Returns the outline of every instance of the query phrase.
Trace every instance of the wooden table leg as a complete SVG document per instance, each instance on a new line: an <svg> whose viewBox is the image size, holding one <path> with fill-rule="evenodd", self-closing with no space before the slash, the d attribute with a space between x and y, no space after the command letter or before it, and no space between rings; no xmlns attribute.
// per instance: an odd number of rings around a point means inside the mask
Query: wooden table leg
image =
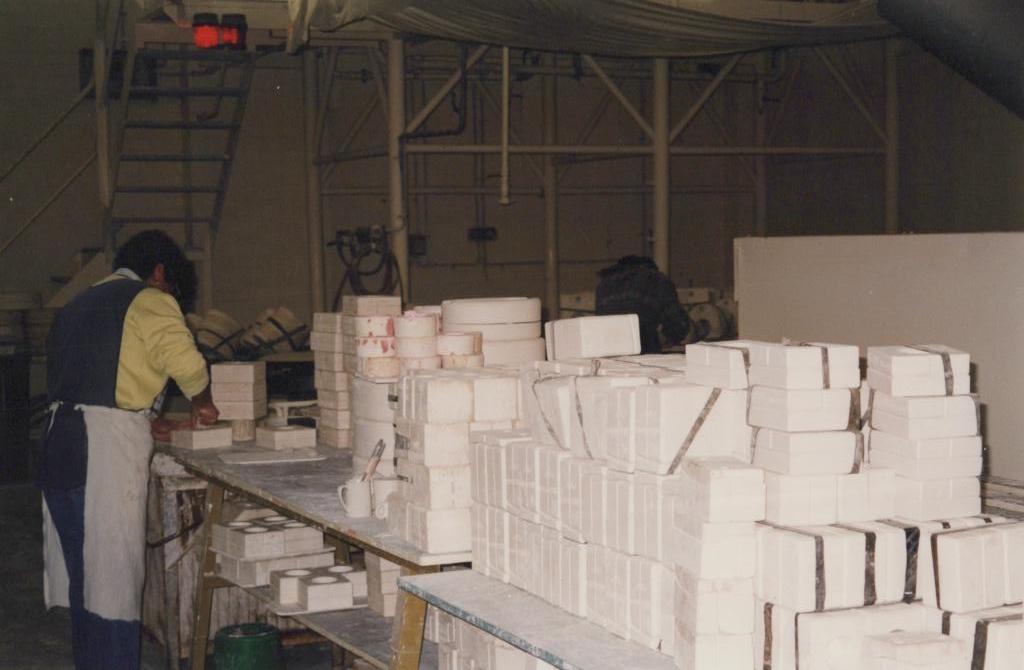
<svg viewBox="0 0 1024 670"><path fill-rule="evenodd" d="M390 670L419 670L427 605L425 601L399 588L392 631ZM403 567L401 571L402 576L437 572L437 567L415 569Z"/></svg>
<svg viewBox="0 0 1024 670"><path fill-rule="evenodd" d="M216 556L211 547L213 526L220 521L224 492L224 488L212 482L208 486L205 508L205 515L201 537L197 549L200 553L200 568L197 575L192 632L193 636L190 664L191 670L205 670L206 652L209 634L213 593L217 579L215 574Z"/></svg>

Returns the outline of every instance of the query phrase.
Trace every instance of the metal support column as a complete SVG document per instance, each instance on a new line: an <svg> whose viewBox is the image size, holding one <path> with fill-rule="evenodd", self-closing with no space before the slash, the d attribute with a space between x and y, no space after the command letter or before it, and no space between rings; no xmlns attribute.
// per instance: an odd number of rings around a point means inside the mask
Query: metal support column
<svg viewBox="0 0 1024 670"><path fill-rule="evenodd" d="M109 211L112 201L110 158L110 136L108 106L107 22L109 2L104 0L96 0L95 17L95 26L96 30L93 54L93 74L95 94L96 150L96 163L100 204L105 212ZM109 217L105 214L103 218L103 228L101 232L104 248L108 254L108 258L113 258L114 242L111 231ZM125 82L126 87L131 82Z"/></svg>
<svg viewBox="0 0 1024 670"><path fill-rule="evenodd" d="M317 52L312 48L306 48L303 53L303 108L305 151L305 172L307 203L306 214L311 312L323 311L325 307L324 279L323 236L320 168L316 161L319 149L317 132L319 103L318 96L318 86L319 82Z"/></svg>
<svg viewBox="0 0 1024 670"><path fill-rule="evenodd" d="M549 154L544 157L545 242L545 288L544 301L550 319L559 319L560 302L559 279L559 232L558 209L558 173L555 163L555 157ZM557 126L557 81L555 75L545 75L543 93L543 132L545 144L553 145L558 143ZM557 65L557 56L550 56L552 68Z"/></svg>
<svg viewBox="0 0 1024 670"><path fill-rule="evenodd" d="M765 84L770 65L768 52L758 55L754 94L755 143L760 149L766 145L766 134ZM767 232L767 155L761 154L754 158L755 183L754 187L755 201L755 235L760 236L765 236Z"/></svg>
<svg viewBox="0 0 1024 670"><path fill-rule="evenodd" d="M885 62L886 111L885 130L886 169L885 176L886 191L885 210L885 233L894 234L900 232L898 207L899 201L899 109L897 60L899 44L897 39L891 38L886 41Z"/></svg>
<svg viewBox="0 0 1024 670"><path fill-rule="evenodd" d="M669 85L669 64L667 59L657 57L653 62L653 189L653 250L654 260L660 270L670 276L670 140L669 118L670 112Z"/></svg>
<svg viewBox="0 0 1024 670"><path fill-rule="evenodd" d="M404 206L404 189L401 139L406 127L405 110L404 43L400 38L391 38L388 43L387 70L388 146L389 201L391 247L397 261L401 283L401 294L405 300L410 300L409 283L408 230L406 224Z"/></svg>

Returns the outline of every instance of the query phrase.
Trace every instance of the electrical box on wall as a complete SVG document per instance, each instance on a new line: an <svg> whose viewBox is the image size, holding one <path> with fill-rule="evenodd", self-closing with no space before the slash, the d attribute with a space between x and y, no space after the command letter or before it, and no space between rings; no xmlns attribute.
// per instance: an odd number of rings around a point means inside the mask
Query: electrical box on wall
<svg viewBox="0 0 1024 670"><path fill-rule="evenodd" d="M492 227L472 227L468 229L468 240L474 242L487 242L496 241L498 236L496 228Z"/></svg>
<svg viewBox="0 0 1024 670"><path fill-rule="evenodd" d="M409 255L412 257L423 257L427 255L428 241L428 236L421 234L410 233L408 237L408 245Z"/></svg>

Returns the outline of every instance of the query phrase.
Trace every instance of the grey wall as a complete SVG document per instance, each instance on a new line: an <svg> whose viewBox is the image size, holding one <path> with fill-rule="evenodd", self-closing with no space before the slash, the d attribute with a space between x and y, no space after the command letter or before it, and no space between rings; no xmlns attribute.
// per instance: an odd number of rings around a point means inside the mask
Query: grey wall
<svg viewBox="0 0 1024 670"><path fill-rule="evenodd" d="M905 226L918 232L1022 229L1021 177L1024 170L1024 124L926 54L908 44L901 53L901 214ZM214 303L244 321L268 305L287 304L301 314L309 314L299 59L282 55L264 59L255 80L214 259ZM517 195L512 206L501 207L493 195L477 199L461 196L409 198L409 229L429 235L429 254L414 264L412 301L426 303L457 295L543 293L543 200L536 195ZM77 92L77 49L91 43L91 5L50 1L0 5L0 166L6 166ZM737 158L678 158L671 163L674 187L699 189L672 195L673 275L678 284L732 286L732 239L753 232L753 198L749 192L706 192L750 187ZM776 158L769 160L769 234L879 233L884 216L883 164L879 158ZM562 196L560 204L563 291L592 289L595 272L606 259L643 251L650 198L641 195ZM1 290L39 290L77 248L98 243L95 174L90 169L0 262ZM805 51L787 55L787 68L803 60L790 105L777 125L775 143L853 144L877 141L818 63ZM0 186L0 239L5 239L91 151L92 111L87 104L65 124L51 143ZM559 80L559 140L570 143L604 90L590 77ZM563 187L650 183L646 161L632 159L574 165L566 174ZM381 194L331 199L324 208L324 235L330 239L335 229L387 221L386 199ZM717 118L736 144L752 142L751 84L727 83L711 102ZM410 185L473 184L474 160L466 157L416 158L407 161ZM853 65L876 118L883 118L882 46L867 43L835 55ZM375 88L372 82L338 81L327 142L341 138ZM541 138L541 77L514 84L512 120L528 142ZM339 165L327 187L380 187L387 183L382 159ZM615 143L640 141L640 131L614 101L589 141ZM718 125L702 113L681 140L689 144L722 144ZM378 109L353 148L384 144L384 114ZM478 222L498 228L500 241L481 247L466 241L466 228ZM638 107L648 113L649 81L622 78L619 83ZM521 158L512 158L512 186L539 190L539 182ZM673 119L678 119L697 93L683 81L673 83ZM408 89L409 108L416 109L437 83L413 82ZM484 105L482 141L497 142L498 117ZM489 157L480 166L487 185L497 186L498 161ZM408 49L411 57L428 52L456 54L453 48L429 43ZM769 87L767 109L773 115L786 82L782 79ZM345 67L367 68L365 55L359 50L342 54ZM327 251L329 296L341 272L337 260ZM446 105L429 125L446 128L453 119Z"/></svg>

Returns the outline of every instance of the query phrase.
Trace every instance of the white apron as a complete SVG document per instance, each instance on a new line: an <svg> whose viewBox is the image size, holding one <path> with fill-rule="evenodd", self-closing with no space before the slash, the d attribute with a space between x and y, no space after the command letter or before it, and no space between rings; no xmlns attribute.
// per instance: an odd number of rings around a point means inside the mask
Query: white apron
<svg viewBox="0 0 1024 670"><path fill-rule="evenodd" d="M84 609L106 619L131 621L140 619L145 570L146 508L150 460L153 448L148 414L104 407L80 405L86 427L88 451L85 499L83 554L84 566ZM47 607L68 605L68 578L57 532L51 521L44 501L44 590Z"/></svg>

